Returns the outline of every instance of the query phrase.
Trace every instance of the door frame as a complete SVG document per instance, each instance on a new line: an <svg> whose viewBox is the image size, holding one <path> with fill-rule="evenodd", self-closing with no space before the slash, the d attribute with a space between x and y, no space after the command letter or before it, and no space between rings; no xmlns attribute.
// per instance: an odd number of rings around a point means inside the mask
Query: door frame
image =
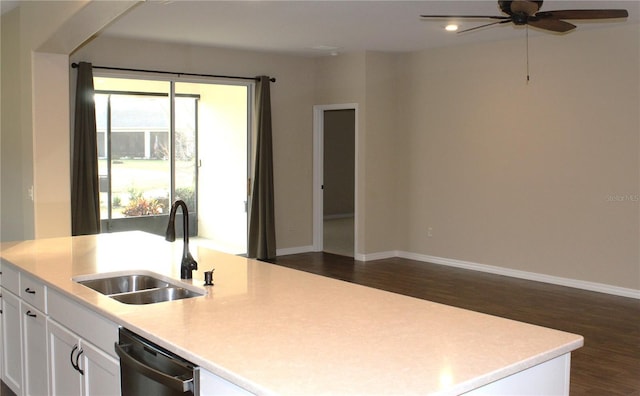
<svg viewBox="0 0 640 396"><path fill-rule="evenodd" d="M359 185L359 153L358 146L359 139L358 116L358 103L346 103L344 104L314 105L313 108L313 251L323 251L323 219L324 215L323 204L323 190L322 190L324 174L323 169L324 159L324 115L325 111L338 110L354 110L354 137L355 141L354 164L355 173L354 180L354 257L357 257L359 250L358 226L359 222L359 195L357 186Z"/></svg>

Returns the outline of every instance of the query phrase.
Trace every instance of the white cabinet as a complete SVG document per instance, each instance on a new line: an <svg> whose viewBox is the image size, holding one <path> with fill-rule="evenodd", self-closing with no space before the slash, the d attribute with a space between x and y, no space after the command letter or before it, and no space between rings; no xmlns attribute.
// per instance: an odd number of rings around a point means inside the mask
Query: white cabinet
<svg viewBox="0 0 640 396"><path fill-rule="evenodd" d="M253 394L246 390L212 373L204 369L200 368L199 371L199 388L200 396L218 395L237 396L248 396Z"/></svg>
<svg viewBox="0 0 640 396"><path fill-rule="evenodd" d="M3 287L2 292L3 332L2 330L4 349L2 379L12 391L18 395L22 395L22 328L21 330L22 323L20 313L20 299Z"/></svg>
<svg viewBox="0 0 640 396"><path fill-rule="evenodd" d="M475 389L463 395L468 396L478 396L482 395L493 396L508 396L512 395L527 396L547 395L562 396L569 396L570 374L570 361L571 359L570 352L527 369L520 371L516 373Z"/></svg>
<svg viewBox="0 0 640 396"><path fill-rule="evenodd" d="M50 319L48 328L49 340L49 353L51 364L51 393L57 395L115 395L120 393L120 381L119 362L113 357L108 355L90 343L54 321Z"/></svg>
<svg viewBox="0 0 640 396"><path fill-rule="evenodd" d="M50 384L51 394L58 395L81 395L82 383L80 375L75 366L79 346L79 339L77 336L50 319L48 327L49 359L51 370L51 379Z"/></svg>
<svg viewBox="0 0 640 396"><path fill-rule="evenodd" d="M49 314L48 330L49 352L51 371L51 394L58 395L114 395L120 393L120 370L119 362L115 356L114 345L117 340L118 326L92 311L57 292L50 290L47 294Z"/></svg>
<svg viewBox="0 0 640 396"><path fill-rule="evenodd" d="M23 394L27 396L34 395L45 395L49 394L48 385L48 378L47 341L47 318L43 313L25 302L21 300L20 307L20 314L22 321L22 332L23 338L22 342L23 374Z"/></svg>
<svg viewBox="0 0 640 396"><path fill-rule="evenodd" d="M46 297L45 286L32 277L21 273L15 268L3 264L2 311L2 342L3 346L2 373L2 378L12 391L19 395L41 395L48 394L48 373L46 320Z"/></svg>
<svg viewBox="0 0 640 396"><path fill-rule="evenodd" d="M117 337L118 326L114 323L57 292L49 289L38 279L9 265L3 265L2 286L0 334L4 348L0 350L2 358L2 379L17 396L44 395L114 395L120 393L120 371L114 348Z"/></svg>
<svg viewBox="0 0 640 396"><path fill-rule="evenodd" d="M2 361L2 379L9 388L18 395L22 395L22 355L21 351L22 339L22 335L20 315L19 288L19 273L15 268L7 266L3 262L2 267L3 272L2 279L2 314L3 318L2 323L3 352Z"/></svg>
<svg viewBox="0 0 640 396"><path fill-rule="evenodd" d="M3 368L4 347L3 326L2 303L2 293L3 291L1 287L2 285L2 262L0 259L0 379L2 378Z"/></svg>
<svg viewBox="0 0 640 396"><path fill-rule="evenodd" d="M88 342L81 341L82 358L78 365L84 369L84 379L83 386L84 394L89 396L100 395L110 396L120 394L120 365L118 360L110 356Z"/></svg>

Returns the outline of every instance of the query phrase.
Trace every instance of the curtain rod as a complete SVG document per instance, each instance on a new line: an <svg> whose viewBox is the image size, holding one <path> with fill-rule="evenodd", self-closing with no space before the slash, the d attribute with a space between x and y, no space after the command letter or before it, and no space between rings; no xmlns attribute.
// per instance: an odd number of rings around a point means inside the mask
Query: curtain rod
<svg viewBox="0 0 640 396"><path fill-rule="evenodd" d="M190 73L186 73L163 71L148 70L142 69L122 68L116 67L96 66L92 66L92 68L97 69L113 70L122 71L143 72L161 74L168 74L180 76L191 76L204 77L223 78L230 79L251 80L258 81L260 77L248 77L236 76L216 75L204 74ZM78 64L74 62L71 66L73 68L77 68ZM276 82L276 78L272 77L268 79L272 82Z"/></svg>

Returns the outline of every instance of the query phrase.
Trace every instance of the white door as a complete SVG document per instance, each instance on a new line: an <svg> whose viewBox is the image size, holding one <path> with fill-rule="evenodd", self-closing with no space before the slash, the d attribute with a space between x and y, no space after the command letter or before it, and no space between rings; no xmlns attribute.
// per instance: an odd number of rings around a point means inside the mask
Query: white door
<svg viewBox="0 0 640 396"><path fill-rule="evenodd" d="M82 391L82 383L79 372L72 366L72 362L76 358L80 344L80 339L74 334L50 319L48 324L49 358L51 370L50 389L52 395L80 395Z"/></svg>
<svg viewBox="0 0 640 396"><path fill-rule="evenodd" d="M3 331L2 331L4 347L4 354L2 380L7 384L12 391L18 395L22 394L22 336L20 314L20 300L14 295L3 288L2 293Z"/></svg>
<svg viewBox="0 0 640 396"><path fill-rule="evenodd" d="M4 324L4 319L3 321L4 315L2 313L3 306L2 305L2 293L3 291L1 287L0 289L0 379L1 379L3 375L4 345L3 328ZM1 275L1 270L0 272L0 277Z"/></svg>
<svg viewBox="0 0 640 396"><path fill-rule="evenodd" d="M116 395L120 393L120 366L118 360L101 351L90 343L83 340L81 346L82 353L79 365L84 373L83 378L84 384L84 395L90 396L105 395L105 396Z"/></svg>
<svg viewBox="0 0 640 396"><path fill-rule="evenodd" d="M48 378L47 349L47 320L45 315L28 304L21 302L21 312L23 332L24 384L24 395L45 395L49 394L48 386L49 384Z"/></svg>

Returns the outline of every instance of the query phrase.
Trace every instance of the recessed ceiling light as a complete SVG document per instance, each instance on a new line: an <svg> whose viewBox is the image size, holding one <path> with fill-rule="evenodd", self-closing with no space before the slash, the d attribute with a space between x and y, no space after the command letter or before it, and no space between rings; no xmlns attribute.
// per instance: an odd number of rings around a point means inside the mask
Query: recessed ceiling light
<svg viewBox="0 0 640 396"><path fill-rule="evenodd" d="M310 48L320 51L335 51L339 49L339 47L332 46L328 45L317 45Z"/></svg>
<svg viewBox="0 0 640 396"><path fill-rule="evenodd" d="M341 48L337 47L328 45L317 45L310 48L313 49L313 50L323 52L327 54L332 56L336 56L340 53L337 51Z"/></svg>
<svg viewBox="0 0 640 396"><path fill-rule="evenodd" d="M451 32L459 30L458 29L458 25L454 24L449 24L445 27L445 31L446 30Z"/></svg>

